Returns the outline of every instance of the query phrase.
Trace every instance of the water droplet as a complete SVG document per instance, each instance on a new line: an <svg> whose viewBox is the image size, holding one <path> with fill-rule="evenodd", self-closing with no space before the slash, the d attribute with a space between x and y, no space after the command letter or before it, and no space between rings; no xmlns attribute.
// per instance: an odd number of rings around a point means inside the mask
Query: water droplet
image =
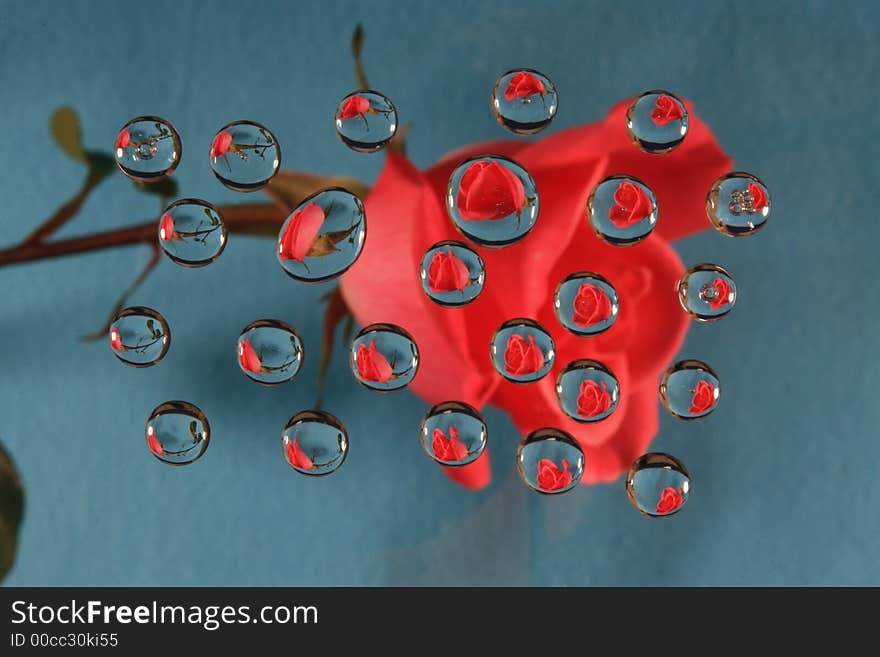
<svg viewBox="0 0 880 657"><path fill-rule="evenodd" d="M432 459L444 466L461 466L473 462L482 454L487 444L488 430L484 420L478 411L469 405L461 402L451 401L439 404L431 408L426 415L421 426L421 440L423 448Z"/></svg>
<svg viewBox="0 0 880 657"><path fill-rule="evenodd" d="M631 465L626 478L626 490L630 503L643 515L651 517L665 517L677 513L687 501L690 489L690 479L688 471L678 459L664 453L649 453L641 456Z"/></svg>
<svg viewBox="0 0 880 657"><path fill-rule="evenodd" d="M735 304L737 296L737 290L735 282L729 273L718 265L703 263L695 266L686 271L679 280L677 288L679 301L684 310L695 319L702 322L716 321L731 311Z"/></svg>
<svg viewBox="0 0 880 657"><path fill-rule="evenodd" d="M385 146L396 133L398 125L397 111L392 102L383 94L370 90L356 92L348 95L339 102L335 114L335 123L337 132L341 140L351 149L360 152L374 152Z"/></svg>
<svg viewBox="0 0 880 657"><path fill-rule="evenodd" d="M651 90L634 99L626 112L626 127L631 140L644 152L652 154L663 154L669 152L681 144L688 131L688 114L683 102L673 94L662 90Z"/></svg>
<svg viewBox="0 0 880 657"><path fill-rule="evenodd" d="M533 320L522 318L508 320L498 328L490 345L490 357L497 372L507 380L516 383L529 383L539 380L549 373L555 360L555 347L552 335L542 326Z"/></svg>
<svg viewBox="0 0 880 657"><path fill-rule="evenodd" d="M443 241L431 246L423 258L420 269L421 284L426 295L432 300L440 305L448 307L462 306L474 300L482 291L485 280L485 270L483 260L473 249L458 241Z"/></svg>
<svg viewBox="0 0 880 657"><path fill-rule="evenodd" d="M158 227L158 237L159 243L166 255L174 262L186 267L201 267L209 264L219 257L225 247L227 239L227 231L221 215L214 206L205 201L194 199L182 199L171 204L162 213Z"/></svg>
<svg viewBox="0 0 880 657"><path fill-rule="evenodd" d="M121 311L110 324L109 339L111 348L115 356L125 364L135 367L149 367L159 362L166 354L170 345L171 336L169 327L164 317L156 311L147 307L130 307Z"/></svg>
<svg viewBox="0 0 880 657"><path fill-rule="evenodd" d="M158 460L171 465L187 465L199 459L208 447L210 436L209 422L203 412L193 404L183 401L168 401L154 408L147 421L145 433L148 447L152 453Z"/></svg>
<svg viewBox="0 0 880 657"><path fill-rule="evenodd" d="M620 397L620 388L618 380L612 371L600 362L588 359L572 361L559 375L556 384L556 391L561 409L575 421L586 423L601 421L609 416L616 410Z"/></svg>
<svg viewBox="0 0 880 657"><path fill-rule="evenodd" d="M658 212L655 196L651 189L638 179L628 176L616 175L607 178L598 184L589 197L587 208L588 219L594 231L601 239L615 246L626 246L640 242L652 232L657 222Z"/></svg>
<svg viewBox="0 0 880 657"><path fill-rule="evenodd" d="M617 319L619 311L619 300L614 287L600 275L588 272L578 272L570 275L560 283L555 292L554 304L559 321L567 329L576 335L585 336L597 335L609 329Z"/></svg>
<svg viewBox="0 0 880 657"><path fill-rule="evenodd" d="M298 372L303 362L304 352L300 337L292 327L280 320L262 319L251 323L242 330L237 343L237 356L239 365L243 373L251 379L265 385L278 385L292 380Z"/></svg>
<svg viewBox="0 0 880 657"><path fill-rule="evenodd" d="M533 180L525 169L511 160L498 156L482 156L466 160L453 171L447 187L447 210L453 222L466 237L478 244L490 247L499 247L511 244L523 238L534 226L538 216L539 204L537 189Z"/></svg>
<svg viewBox="0 0 880 657"><path fill-rule="evenodd" d="M711 413L717 407L721 394L720 381L714 371L703 362L691 359L678 362L665 372L660 382L660 396L663 406L675 417L685 420L691 420L703 417Z"/></svg>
<svg viewBox="0 0 880 657"><path fill-rule="evenodd" d="M515 69L505 73L496 81L492 96L492 108L497 120L502 126L515 133L525 135L537 133L547 127L557 114L558 98L555 86L548 78L538 71L530 69Z"/></svg>
<svg viewBox="0 0 880 657"><path fill-rule="evenodd" d="M155 116L142 116L133 119L124 125L118 134L114 146L114 153L117 166L130 179L141 182L151 182L159 180L171 174L178 165L182 150L180 138L173 126L165 120Z"/></svg>
<svg viewBox="0 0 880 657"><path fill-rule="evenodd" d="M228 124L219 130L212 140L209 156L210 167L217 179L226 187L239 192L251 192L261 189L274 177L280 166L281 153L279 144L273 133L263 125L248 121L237 121Z"/></svg>
<svg viewBox="0 0 880 657"><path fill-rule="evenodd" d="M706 209L708 217L715 229L728 236L739 237L754 234L762 228L769 217L771 204L769 191L762 181L750 174L742 172L734 172L718 178L710 188L706 201Z"/></svg>
<svg viewBox="0 0 880 657"><path fill-rule="evenodd" d="M350 353L350 366L357 380L370 389L383 392L401 389L410 383L418 372L419 356L417 345L409 334L400 327L390 324L372 324L362 329L353 340Z"/></svg>
<svg viewBox="0 0 880 657"><path fill-rule="evenodd" d="M287 274L297 280L310 283L325 281L337 277L354 264L362 250L366 232L366 217L363 202L356 196L343 188L330 188L305 199L287 218L280 231L277 246L277 254L279 262Z"/></svg>
<svg viewBox="0 0 880 657"><path fill-rule="evenodd" d="M534 431L524 438L517 450L517 468L521 477L528 487L540 493L557 494L568 492L580 482L584 467L584 454L576 440L566 432L553 428L543 428Z"/></svg>
<svg viewBox="0 0 880 657"><path fill-rule="evenodd" d="M343 464L348 452L348 436L344 426L336 417L323 411L309 410L295 414L287 423L282 433L282 450L287 463L298 473L310 476L324 476L336 471Z"/></svg>

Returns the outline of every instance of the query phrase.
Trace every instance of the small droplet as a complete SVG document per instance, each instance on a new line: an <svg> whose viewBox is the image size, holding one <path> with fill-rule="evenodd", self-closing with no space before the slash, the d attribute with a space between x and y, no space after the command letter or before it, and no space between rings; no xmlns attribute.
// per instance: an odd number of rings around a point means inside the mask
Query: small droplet
<svg viewBox="0 0 880 657"><path fill-rule="evenodd" d="M249 121L238 121L228 124L219 130L212 140L209 155L209 163L212 171L218 180L229 189L240 192L251 192L261 189L274 177L280 166L281 153L278 141L270 130L261 124Z"/></svg>
<svg viewBox="0 0 880 657"><path fill-rule="evenodd" d="M169 348L171 336L169 327L164 317L156 311L147 307L130 307L121 311L110 324L109 339L112 351L119 360L127 365L140 368L152 366L162 360Z"/></svg>
<svg viewBox="0 0 880 657"><path fill-rule="evenodd" d="M638 243L647 237L655 227L658 215L657 203L653 192L646 184L633 177L616 175L607 178L598 184L589 197L587 208L587 217L595 233L603 240L615 246L626 246Z"/></svg>
<svg viewBox="0 0 880 657"><path fill-rule="evenodd" d="M380 92L366 90L350 94L341 100L335 112L335 123L337 132L343 143L353 150L367 153L376 151L384 147L395 135L398 125L398 117L396 109L391 101Z"/></svg>
<svg viewBox="0 0 880 657"><path fill-rule="evenodd" d="M561 409L570 417L576 421L584 423L598 422L608 417L616 410L620 397L620 385L614 373L605 365L595 360L581 359L572 362L558 375L556 386L556 392Z"/></svg>
<svg viewBox="0 0 880 657"><path fill-rule="evenodd" d="M682 143L688 131L688 114L683 102L673 94L662 90L651 90L634 99L626 112L626 126L630 138L642 151L652 154L662 154L670 152Z"/></svg>
<svg viewBox="0 0 880 657"><path fill-rule="evenodd" d="M524 438L517 450L517 468L520 476L529 488L537 492L547 494L558 494L570 491L580 482L584 468L584 454L576 440L566 432L553 428L544 428L534 431Z"/></svg>
<svg viewBox="0 0 880 657"><path fill-rule="evenodd" d="M443 241L431 246L423 257L420 269L421 284L426 295L437 304L448 307L464 306L474 300L482 291L485 280L485 268L482 258L472 249L459 241Z"/></svg>
<svg viewBox="0 0 880 657"><path fill-rule="evenodd" d="M690 490L690 479L688 471L678 459L663 453L648 453L638 458L629 469L626 479L626 490L629 501L641 514L651 517L666 517L677 513L687 501Z"/></svg>
<svg viewBox="0 0 880 657"><path fill-rule="evenodd" d="M148 418L145 432L147 444L153 455L159 460L170 465L187 465L199 459L208 447L210 436L210 428L207 418L199 408L189 402L181 401L168 401L156 407Z"/></svg>
<svg viewBox="0 0 880 657"><path fill-rule="evenodd" d="M292 327L280 320L264 319L253 322L244 328L238 339L237 346L238 363L242 372L252 380L265 385L276 385L288 382L296 376L303 362L304 352L300 337Z"/></svg>
<svg viewBox="0 0 880 657"><path fill-rule="evenodd" d="M530 69L516 69L506 72L496 81L492 96L492 108L498 122L512 132L524 135L534 134L546 128L556 116L558 105L558 98L555 86L548 78L538 71Z"/></svg>
<svg viewBox="0 0 880 657"><path fill-rule="evenodd" d="M478 411L469 405L461 402L451 401L439 404L431 408L426 415L421 426L421 443L427 454L434 460L444 466L461 466L475 461L484 451L488 438L488 431L484 420Z"/></svg>
<svg viewBox="0 0 880 657"><path fill-rule="evenodd" d="M280 231L277 244L277 257L284 271L293 278L302 282L313 283L329 280L340 275L353 265L362 252L366 231L366 216L363 202L351 192L341 188L331 188L317 193L303 201L287 218Z"/></svg>
<svg viewBox="0 0 880 657"><path fill-rule="evenodd" d="M417 346L412 337L400 327L390 324L372 324L362 329L355 337L352 343L350 353L350 365L355 377L360 383L373 390L384 392L400 389L408 385L416 375L419 363L419 354Z"/></svg>
<svg viewBox="0 0 880 657"><path fill-rule="evenodd" d="M348 452L348 436L345 428L337 418L323 411L309 410L295 414L287 423L283 431L281 444L284 456L288 464L298 473L310 476L324 476L336 471L343 464Z"/></svg>
<svg viewBox="0 0 880 657"><path fill-rule="evenodd" d="M735 282L729 273L718 265L703 263L695 266L686 271L679 280L677 288L679 301L683 309L696 320L703 322L709 322L718 320L732 310L737 298L737 290Z"/></svg>
<svg viewBox="0 0 880 657"><path fill-rule="evenodd" d="M227 240L227 231L222 217L215 207L208 202L197 199L183 199L170 204L162 213L158 227L158 241L164 252L172 261L186 267L200 267L205 266L216 260L223 251Z"/></svg>
<svg viewBox="0 0 880 657"><path fill-rule="evenodd" d="M708 217L714 228L723 234L734 237L741 237L756 233L765 225L770 213L770 197L768 189L761 180L750 174L742 172L734 172L718 178L712 185L706 198L706 209Z"/></svg>
<svg viewBox="0 0 880 657"><path fill-rule="evenodd" d="M454 224L467 238L480 245L491 247L501 247L519 241L532 229L538 219L539 203L537 188L532 178L526 170L518 164L504 157L487 155L466 160L453 171L447 187L447 210Z"/></svg>
<svg viewBox="0 0 880 657"><path fill-rule="evenodd" d="M600 275L589 272L578 272L570 275L560 283L555 292L554 305L558 319L565 328L576 335L583 336L591 336L600 334L613 326L617 319L619 311L619 300L614 287Z"/></svg>
<svg viewBox="0 0 880 657"><path fill-rule="evenodd" d="M720 381L714 371L707 365L700 361L691 359L677 362L665 372L660 382L660 394L661 402L668 412L679 419L692 420L704 417L709 414L717 407L721 394Z"/></svg>
<svg viewBox="0 0 880 657"><path fill-rule="evenodd" d="M552 337L546 329L535 321L523 318L516 318L508 321L501 325L493 337L490 346L490 357L497 372L507 380L516 383L529 383L537 381L549 373L555 360L555 345Z"/></svg>
<svg viewBox="0 0 880 657"><path fill-rule="evenodd" d="M117 135L114 147L115 161L120 170L130 179L141 182L152 182L157 181L171 174L179 163L182 149L179 135L172 125L162 118L151 116L142 116L133 119L126 123Z"/></svg>

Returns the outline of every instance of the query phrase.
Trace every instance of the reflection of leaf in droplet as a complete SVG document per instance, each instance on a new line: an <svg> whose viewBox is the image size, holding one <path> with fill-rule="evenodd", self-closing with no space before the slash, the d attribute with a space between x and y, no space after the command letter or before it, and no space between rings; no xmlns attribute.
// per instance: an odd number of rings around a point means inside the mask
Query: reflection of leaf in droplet
<svg viewBox="0 0 880 657"><path fill-rule="evenodd" d="M158 195L164 198L171 198L178 195L178 189L177 182L171 178L164 178L158 181L147 183L133 181L136 189L142 192Z"/></svg>
<svg viewBox="0 0 880 657"><path fill-rule="evenodd" d="M330 237L326 234L322 234L317 236L310 249L306 254L307 257L322 257L339 251Z"/></svg>
<svg viewBox="0 0 880 657"><path fill-rule="evenodd" d="M153 319L148 319L146 323L147 328L154 338L157 337L157 331L155 328Z"/></svg>
<svg viewBox="0 0 880 657"><path fill-rule="evenodd" d="M345 240L348 236L352 234L357 227L357 223L345 230L329 232L321 236L325 236L329 239L331 243L335 244Z"/></svg>
<svg viewBox="0 0 880 657"><path fill-rule="evenodd" d="M53 138L60 148L71 157L83 163L87 163L86 155L82 147L80 125L77 113L70 106L63 106L56 109L53 113L50 120L50 127Z"/></svg>
<svg viewBox="0 0 880 657"><path fill-rule="evenodd" d="M189 423L189 429L190 433L194 440L194 441L198 442L201 438L197 430L198 426L198 422L194 420Z"/></svg>
<svg viewBox="0 0 880 657"><path fill-rule="evenodd" d="M14 561L16 551L18 532L23 517L24 493L20 477L10 457L0 445L0 580L2 580L11 568Z"/></svg>

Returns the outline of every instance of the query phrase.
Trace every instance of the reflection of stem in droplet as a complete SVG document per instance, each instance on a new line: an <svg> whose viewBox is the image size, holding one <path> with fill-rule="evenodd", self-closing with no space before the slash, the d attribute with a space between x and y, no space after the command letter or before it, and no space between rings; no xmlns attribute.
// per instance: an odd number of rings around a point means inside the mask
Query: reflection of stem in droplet
<svg viewBox="0 0 880 657"><path fill-rule="evenodd" d="M208 235L221 228L220 222L213 219L215 223L209 228L203 229L204 220L200 220L196 227L196 229L192 231L183 231L175 230L172 236L182 240L189 238L194 238L192 242L200 242L206 245L206 240Z"/></svg>
<svg viewBox="0 0 880 657"><path fill-rule="evenodd" d="M151 341L147 343L142 342L143 338L138 338L138 342L134 345L127 345L121 342L119 351L130 351L136 353L144 353L152 346L158 342L164 340L164 336L160 333L158 337L156 337Z"/></svg>

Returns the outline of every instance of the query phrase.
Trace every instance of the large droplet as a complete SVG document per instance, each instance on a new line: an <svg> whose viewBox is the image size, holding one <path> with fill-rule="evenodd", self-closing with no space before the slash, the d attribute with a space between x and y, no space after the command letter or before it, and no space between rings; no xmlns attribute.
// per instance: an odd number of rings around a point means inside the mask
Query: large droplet
<svg viewBox="0 0 880 657"><path fill-rule="evenodd" d="M426 295L433 301L443 306L450 307L462 306L474 300L482 291L485 280L485 268L482 258L472 249L459 241L444 241L433 245L428 250L422 260L420 270L421 284Z"/></svg>
<svg viewBox="0 0 880 657"><path fill-rule="evenodd" d="M215 207L206 201L195 199L182 199L171 204L162 213L158 228L158 240L165 254L174 262L186 267L201 267L209 264L219 257L225 247L227 239L227 231L222 217Z"/></svg>
<svg viewBox="0 0 880 657"><path fill-rule="evenodd" d="M576 421L586 423L601 421L609 416L616 410L620 397L620 386L618 380L612 371L600 362L588 359L572 361L559 375L556 384L556 392L561 409L570 417Z"/></svg>
<svg viewBox="0 0 880 657"><path fill-rule="evenodd" d="M181 401L168 401L156 407L148 418L145 433L148 446L153 455L159 460L170 465L187 465L199 459L208 447L210 436L210 428L207 418L199 408L189 402Z"/></svg>
<svg viewBox="0 0 880 657"><path fill-rule="evenodd" d="M314 410L307 410L296 414L288 421L282 433L282 450L287 463L298 473L311 476L322 476L336 471L343 464L348 452L348 436L345 428L337 418L327 412Z"/></svg>
<svg viewBox="0 0 880 657"><path fill-rule="evenodd" d="M518 164L504 157L487 155L466 160L453 171L447 187L447 210L453 222L466 237L478 244L490 247L499 247L511 244L523 238L534 226L538 216L539 204L537 188L532 178L526 170Z"/></svg>
<svg viewBox="0 0 880 657"><path fill-rule="evenodd" d="M638 458L629 469L626 479L626 490L628 498L634 508L644 515L651 517L665 517L677 513L687 501L690 490L690 479L688 471L678 459L663 453L648 453Z"/></svg>
<svg viewBox="0 0 880 657"><path fill-rule="evenodd" d="M490 358L497 372L506 379L515 383L530 383L540 379L549 373L555 360L555 345L552 337L546 329L534 320L523 318L515 318L507 321L499 327L492 339L490 346Z"/></svg>
<svg viewBox="0 0 880 657"><path fill-rule="evenodd" d="M709 322L718 320L732 310L737 298L737 290L735 282L729 273L718 265L703 263L695 266L686 271L679 280L677 288L679 301L684 310L695 319L702 322Z"/></svg>
<svg viewBox="0 0 880 657"><path fill-rule="evenodd" d="M517 468L520 476L529 488L540 493L549 494L560 494L571 490L580 482L584 468L584 454L576 440L566 432L553 428L544 428L534 431L524 438L517 450Z"/></svg>
<svg viewBox="0 0 880 657"><path fill-rule="evenodd" d="M447 466L461 466L473 462L482 454L487 444L488 434L486 423L478 411L464 402L451 401L439 404L431 408L424 418L421 427L421 443L427 454L438 463Z"/></svg>
<svg viewBox="0 0 880 657"><path fill-rule="evenodd" d="M249 121L237 121L228 124L219 130L212 140L209 155L209 162L212 172L223 185L237 192L251 192L261 189L274 177L280 166L281 153L279 144L273 133L263 125Z"/></svg>
<svg viewBox="0 0 880 657"><path fill-rule="evenodd" d="M263 319L253 322L245 327L238 338L237 349L238 363L242 372L252 380L265 385L278 385L292 380L298 372L302 364L304 356L303 346L300 337L292 327L279 320Z"/></svg>
<svg viewBox="0 0 880 657"><path fill-rule="evenodd" d="M350 94L341 100L335 112L335 123L337 132L343 143L353 150L361 152L374 152L385 146L397 132L398 118L396 109L391 101L379 92L366 90Z"/></svg>
<svg viewBox="0 0 880 657"><path fill-rule="evenodd" d="M160 362L167 352L170 345L171 336L169 327L164 317L156 311L147 307L131 307L123 309L114 319L109 328L109 343L114 354L121 362L134 367L148 367Z"/></svg>
<svg viewBox="0 0 880 657"><path fill-rule="evenodd" d="M492 96L492 108L498 122L512 132L525 135L537 133L547 127L557 115L558 99L555 86L548 78L538 71L530 69L515 69L505 73L496 81Z"/></svg>
<svg viewBox="0 0 880 657"><path fill-rule="evenodd" d="M143 116L132 119L124 125L117 136L114 146L115 161L120 170L128 177L139 182L151 182L159 180L171 174L177 166L180 160L182 149L179 135L172 125L164 119L153 116Z"/></svg>
<svg viewBox="0 0 880 657"><path fill-rule="evenodd" d="M597 185L589 197L587 208L587 216L590 224L596 234L605 241L616 246L627 246L643 241L653 230L657 221L658 213L656 200L653 192L646 184L635 178L627 176L616 175L605 179Z"/></svg>
<svg viewBox="0 0 880 657"><path fill-rule="evenodd" d="M762 229L770 215L770 197L768 189L761 180L750 174L742 172L734 172L718 178L710 188L706 201L706 209L708 217L715 229L728 236L739 237L750 235Z"/></svg>
<svg viewBox="0 0 880 657"><path fill-rule="evenodd" d="M362 251L366 232L366 217L363 202L356 196L343 188L330 188L305 199L287 218L280 231L277 244L277 258L286 273L297 280L309 283L321 282L337 277L353 265Z"/></svg>
<svg viewBox="0 0 880 657"><path fill-rule="evenodd" d="M555 292L554 303L557 316L561 324L575 335L586 336L597 335L611 328L617 319L619 311L619 300L615 289L608 281L598 274L587 272L579 272L570 275L560 283Z"/></svg>
<svg viewBox="0 0 880 657"><path fill-rule="evenodd" d="M644 152L652 154L661 154L669 152L681 144L688 132L688 114L683 102L673 94L662 90L652 90L645 93L633 100L626 113L626 127L631 140Z"/></svg>
<svg viewBox="0 0 880 657"><path fill-rule="evenodd" d="M373 390L384 392L400 389L411 383L418 370L419 360L418 348L412 337L403 329L395 325L379 323L367 326L356 335L352 343L350 353L350 365L355 377L360 383Z"/></svg>
<svg viewBox="0 0 880 657"><path fill-rule="evenodd" d="M717 406L721 395L720 380L713 370L701 361L691 359L679 361L665 372L660 382L660 396L663 406L675 417L685 420L694 420L710 414Z"/></svg>

